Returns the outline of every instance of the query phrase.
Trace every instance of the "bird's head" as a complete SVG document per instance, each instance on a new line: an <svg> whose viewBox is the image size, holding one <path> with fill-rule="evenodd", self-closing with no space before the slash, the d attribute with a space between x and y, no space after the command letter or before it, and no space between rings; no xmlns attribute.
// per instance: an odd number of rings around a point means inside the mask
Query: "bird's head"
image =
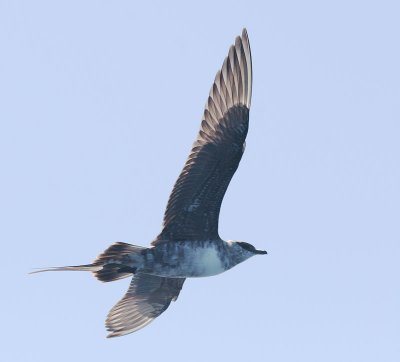
<svg viewBox="0 0 400 362"><path fill-rule="evenodd" d="M259 254L260 255L267 254L267 251L262 250L258 250L251 244L244 242L238 241L235 243L243 249L243 250L251 253L255 255Z"/></svg>
<svg viewBox="0 0 400 362"><path fill-rule="evenodd" d="M240 241L228 241L228 243L231 247L231 253L232 257L236 260L237 264L255 255L258 255L267 254L267 251L262 250L258 250L252 245L248 243Z"/></svg>

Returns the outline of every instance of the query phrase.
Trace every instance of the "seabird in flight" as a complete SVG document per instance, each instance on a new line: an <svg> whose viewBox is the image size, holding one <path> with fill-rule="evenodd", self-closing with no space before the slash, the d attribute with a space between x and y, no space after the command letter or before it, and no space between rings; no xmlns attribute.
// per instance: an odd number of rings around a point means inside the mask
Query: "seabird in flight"
<svg viewBox="0 0 400 362"><path fill-rule="evenodd" d="M211 276L219 274L255 255L267 253L248 243L221 239L218 233L218 221L221 204L225 193L243 155L248 127L252 88L252 66L250 46L246 28L241 35L237 37L215 78L206 103L199 133L183 169L175 184L166 208L162 231L148 248L120 242L115 243L107 249L91 264L75 266L58 267L36 271L92 271L99 281L108 282L133 276L127 293L109 312L106 322L109 337L121 336L138 330L147 325L167 309L171 302L177 299L186 278Z"/></svg>

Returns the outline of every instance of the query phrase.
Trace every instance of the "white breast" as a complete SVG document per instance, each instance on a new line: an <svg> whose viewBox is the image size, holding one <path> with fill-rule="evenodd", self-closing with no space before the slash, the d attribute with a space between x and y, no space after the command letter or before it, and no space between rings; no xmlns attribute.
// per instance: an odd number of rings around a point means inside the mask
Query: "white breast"
<svg viewBox="0 0 400 362"><path fill-rule="evenodd" d="M210 246L210 247L198 249L194 252L193 256L193 260L192 260L196 275L193 275L199 277L216 275L225 271L225 269L219 257L218 252L214 247Z"/></svg>

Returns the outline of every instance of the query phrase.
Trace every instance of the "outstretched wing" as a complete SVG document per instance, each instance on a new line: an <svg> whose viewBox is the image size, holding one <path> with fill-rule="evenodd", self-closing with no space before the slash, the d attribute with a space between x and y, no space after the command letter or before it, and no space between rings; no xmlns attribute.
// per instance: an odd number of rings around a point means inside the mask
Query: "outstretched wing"
<svg viewBox="0 0 400 362"><path fill-rule="evenodd" d="M166 310L171 302L177 299L184 282L185 278L168 278L138 273L133 278L126 294L111 310L108 315L106 322L106 327L110 334L106 337L113 337L120 336L134 332L146 326Z"/></svg>
<svg viewBox="0 0 400 362"><path fill-rule="evenodd" d="M245 141L248 129L249 111L251 100L252 78L252 68L250 47L246 28L241 35L237 37L234 45L230 47L229 54L225 59L221 70L217 73L206 104L200 130L187 161L174 187L169 199L164 217L163 230L153 243L168 240L195 240L218 239L218 221L221 203L230 181L238 166L244 151Z"/></svg>

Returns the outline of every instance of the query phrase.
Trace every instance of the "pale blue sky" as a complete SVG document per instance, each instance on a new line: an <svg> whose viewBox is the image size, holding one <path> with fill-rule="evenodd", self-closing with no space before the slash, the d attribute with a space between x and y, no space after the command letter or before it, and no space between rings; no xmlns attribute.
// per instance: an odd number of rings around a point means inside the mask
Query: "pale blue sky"
<svg viewBox="0 0 400 362"><path fill-rule="evenodd" d="M1 202L2 277L1 320L2 361L137 361L400 361L400 92L399 3L395 1L201 1L195 5L189 2L71 1L0 1L0 106ZM104 319L110 308L124 295L128 280L103 285L87 273L55 273L27 276L31 268L89 262L115 240L147 245L159 232L166 201L196 135L209 88L231 44L244 26L248 28L253 54L254 83L250 127L245 155L224 200L219 230L222 238L248 241L270 253L264 257L256 257L220 276L187 281L179 298L161 317L140 332L112 340L105 339Z"/></svg>

